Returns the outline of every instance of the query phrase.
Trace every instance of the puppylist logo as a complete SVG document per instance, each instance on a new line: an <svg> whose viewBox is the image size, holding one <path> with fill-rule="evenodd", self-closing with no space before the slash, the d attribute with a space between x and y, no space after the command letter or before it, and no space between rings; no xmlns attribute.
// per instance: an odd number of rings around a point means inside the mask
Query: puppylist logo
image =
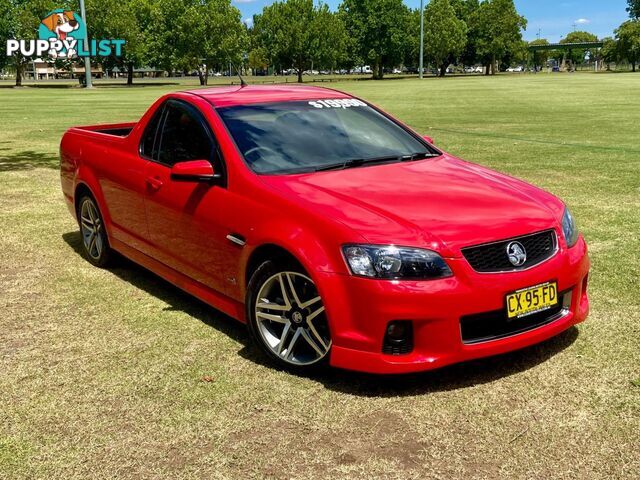
<svg viewBox="0 0 640 480"><path fill-rule="evenodd" d="M122 48L126 41L122 39L103 39L99 40L93 39L87 44L87 31L86 26L79 14L73 11L61 9L57 9L48 13L42 20L39 26L37 40L11 39L7 40L6 53L9 57L18 52L25 57L39 57L48 56L54 59L59 58L70 59L76 57L122 55Z"/></svg>

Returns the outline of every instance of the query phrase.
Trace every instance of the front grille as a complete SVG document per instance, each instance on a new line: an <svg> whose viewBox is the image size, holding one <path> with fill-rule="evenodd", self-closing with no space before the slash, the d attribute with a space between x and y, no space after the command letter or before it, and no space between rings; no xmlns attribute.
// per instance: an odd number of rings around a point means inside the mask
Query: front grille
<svg viewBox="0 0 640 480"><path fill-rule="evenodd" d="M542 232L472 247L463 248L462 253L474 270L482 273L520 270L525 269L535 265L551 257L555 253L557 246L557 238L554 230L548 230ZM527 257L525 263L515 268L510 261L507 254L507 245L513 241L517 241L522 244L526 252Z"/></svg>
<svg viewBox="0 0 640 480"><path fill-rule="evenodd" d="M558 304L550 309L519 318L508 318L506 309L499 310L464 316L460 320L461 334L463 343L470 344L493 340L521 333L544 325L558 318L564 309L568 309L570 304L571 296L570 290L560 294Z"/></svg>

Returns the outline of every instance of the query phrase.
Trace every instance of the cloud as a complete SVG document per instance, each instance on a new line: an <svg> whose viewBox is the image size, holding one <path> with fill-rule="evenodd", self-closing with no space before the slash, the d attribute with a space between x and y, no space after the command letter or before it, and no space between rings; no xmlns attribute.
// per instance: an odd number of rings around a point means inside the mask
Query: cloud
<svg viewBox="0 0 640 480"><path fill-rule="evenodd" d="M257 0L233 0L234 3L251 3Z"/></svg>
<svg viewBox="0 0 640 480"><path fill-rule="evenodd" d="M242 20L242 21L247 27L251 28L253 25L253 17L249 17Z"/></svg>
<svg viewBox="0 0 640 480"><path fill-rule="evenodd" d="M584 18L580 18L576 20L575 23L579 25L585 25L590 23L592 22L588 19Z"/></svg>

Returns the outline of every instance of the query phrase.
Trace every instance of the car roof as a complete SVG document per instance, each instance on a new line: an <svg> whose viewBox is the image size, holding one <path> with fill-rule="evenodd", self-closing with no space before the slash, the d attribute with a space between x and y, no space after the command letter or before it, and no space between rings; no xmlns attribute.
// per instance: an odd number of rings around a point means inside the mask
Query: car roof
<svg viewBox="0 0 640 480"><path fill-rule="evenodd" d="M188 93L204 98L216 107L224 107L251 104L290 101L298 101L320 99L329 99L352 98L349 94L332 89L303 85L249 85L244 87L236 86L217 87L189 90Z"/></svg>

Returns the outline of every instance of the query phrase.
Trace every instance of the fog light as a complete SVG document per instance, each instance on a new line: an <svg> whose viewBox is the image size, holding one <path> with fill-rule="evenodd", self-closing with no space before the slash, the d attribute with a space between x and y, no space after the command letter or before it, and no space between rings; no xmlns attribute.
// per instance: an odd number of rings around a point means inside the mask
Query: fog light
<svg viewBox="0 0 640 480"><path fill-rule="evenodd" d="M383 353L393 355L398 355L410 353L413 349L413 327L411 321L401 320L396 320L388 323L385 334L383 345Z"/></svg>
<svg viewBox="0 0 640 480"><path fill-rule="evenodd" d="M387 330L387 335L390 340L394 342L400 342L404 340L406 332L407 327L405 322L394 322L389 323Z"/></svg>

